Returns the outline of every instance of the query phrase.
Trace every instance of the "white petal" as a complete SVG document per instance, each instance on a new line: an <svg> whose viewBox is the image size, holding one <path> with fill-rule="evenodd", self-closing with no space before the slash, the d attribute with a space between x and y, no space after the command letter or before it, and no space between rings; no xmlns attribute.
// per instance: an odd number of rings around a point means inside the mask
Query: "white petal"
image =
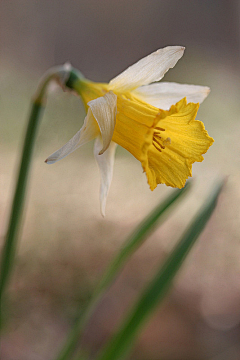
<svg viewBox="0 0 240 360"><path fill-rule="evenodd" d="M168 46L155 52L140 60L136 63L128 68L126 70L110 81L109 85L111 90L117 90L123 92L132 90L137 88L143 85L146 85L159 80L163 78L164 74L170 69L168 68L173 68L177 62L182 56L185 48L180 46Z"/></svg>
<svg viewBox="0 0 240 360"><path fill-rule="evenodd" d="M88 105L91 109L94 116L99 126L102 137L103 145L102 149L100 149L99 155L104 153L108 147L111 141L113 134L116 121L117 105L117 96L111 91L103 96L89 102Z"/></svg>
<svg viewBox="0 0 240 360"><path fill-rule="evenodd" d="M210 89L204 86L190 85L174 83L161 82L161 83L154 84L143 86L133 91L133 94L137 96L139 99L164 110L168 110L172 105L176 103L183 98L187 96L187 102L202 103L204 99L209 95Z"/></svg>
<svg viewBox="0 0 240 360"><path fill-rule="evenodd" d="M102 141L101 137L97 137L97 138L94 145L94 155L99 167L101 177L100 194L100 202L101 212L102 216L105 216L105 210L107 197L112 180L115 154L116 147L116 143L112 142L110 144L107 150L101 155L99 155L99 152L102 147Z"/></svg>
<svg viewBox="0 0 240 360"><path fill-rule="evenodd" d="M97 123L93 116L91 109L89 109L86 117L85 118L84 123L82 127L65 145L48 157L45 161L48 164L52 164L62 159L71 153L84 144L93 139L96 138L99 133L99 128Z"/></svg>

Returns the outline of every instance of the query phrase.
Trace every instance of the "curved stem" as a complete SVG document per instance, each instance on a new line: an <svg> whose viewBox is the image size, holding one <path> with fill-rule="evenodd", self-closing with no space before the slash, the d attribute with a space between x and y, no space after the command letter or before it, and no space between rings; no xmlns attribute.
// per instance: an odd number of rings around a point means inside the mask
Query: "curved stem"
<svg viewBox="0 0 240 360"><path fill-rule="evenodd" d="M14 198L13 199L11 211L8 228L2 254L0 280L0 329L2 324L2 300L11 272L16 251L17 239L17 235L20 227L23 211L28 178L35 140L40 120L42 116L46 100L46 91L50 81L54 80L58 81L60 85L65 86L71 71L70 65L65 65L63 66L55 67L49 70L44 76L41 81L37 91L33 99L23 148L21 161L19 169L18 178L16 185Z"/></svg>
<svg viewBox="0 0 240 360"><path fill-rule="evenodd" d="M38 119L40 118L43 108L43 106L39 103L33 103L30 116L26 135L24 145L21 164L20 166L17 184L11 210L11 212L8 229L5 242L3 249L2 256L1 270L0 285L0 300L1 300L10 272L11 267L15 253L17 237L17 234L19 227L21 219L26 189L29 167L32 155L32 151L34 142L36 135L38 123Z"/></svg>

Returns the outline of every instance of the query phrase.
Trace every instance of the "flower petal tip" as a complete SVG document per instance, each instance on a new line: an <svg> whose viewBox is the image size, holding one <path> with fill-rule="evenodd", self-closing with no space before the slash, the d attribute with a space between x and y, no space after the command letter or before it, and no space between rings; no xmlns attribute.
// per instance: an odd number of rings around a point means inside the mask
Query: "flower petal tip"
<svg viewBox="0 0 240 360"><path fill-rule="evenodd" d="M63 66L65 70L66 71L70 72L72 70L72 66L70 62L68 61L66 62L65 63Z"/></svg>
<svg viewBox="0 0 240 360"><path fill-rule="evenodd" d="M183 56L184 50L185 52L185 47L183 46L173 46L176 48L176 52L181 52Z"/></svg>
<svg viewBox="0 0 240 360"><path fill-rule="evenodd" d="M49 158L47 158L44 162L49 165L50 164L52 164L56 162L57 161L52 160Z"/></svg>
<svg viewBox="0 0 240 360"><path fill-rule="evenodd" d="M106 210L106 201L103 202L105 203L101 203L100 206L100 211L103 218L105 218L106 213L105 208Z"/></svg>

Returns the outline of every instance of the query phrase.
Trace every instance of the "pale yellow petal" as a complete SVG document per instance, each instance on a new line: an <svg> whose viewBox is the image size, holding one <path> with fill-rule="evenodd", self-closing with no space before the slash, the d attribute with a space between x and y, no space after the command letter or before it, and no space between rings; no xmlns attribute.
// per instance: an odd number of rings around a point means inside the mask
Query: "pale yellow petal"
<svg viewBox="0 0 240 360"><path fill-rule="evenodd" d="M99 155L104 153L110 144L113 134L116 121L117 105L117 97L114 93L110 91L103 96L89 102L88 105L91 109L94 116L99 126L100 130L102 136L103 146L99 154Z"/></svg>
<svg viewBox="0 0 240 360"><path fill-rule="evenodd" d="M172 105L175 104L183 98L185 97L187 98L187 102L202 103L208 95L210 91L209 87L193 85L181 84L175 83L159 82L161 83L152 84L141 87L133 91L134 95L141 100L161 109L169 110Z"/></svg>
<svg viewBox="0 0 240 360"><path fill-rule="evenodd" d="M170 69L168 68L173 68L177 62L183 55L184 51L184 47L178 46L169 46L162 49L156 51L140 60L136 63L128 68L116 77L110 81L109 85L109 89L115 91L122 92L130 91L139 87L143 85L147 85L153 82L158 81L163 78L164 74Z"/></svg>
<svg viewBox="0 0 240 360"><path fill-rule="evenodd" d="M82 127L65 145L48 157L45 161L48 164L52 164L62 159L74 151L81 146L97 137L98 134L100 133L98 125L94 117L93 116L91 109L89 109L86 117L85 118L84 123Z"/></svg>
<svg viewBox="0 0 240 360"><path fill-rule="evenodd" d="M116 147L116 143L112 142L110 144L107 150L101 155L99 155L99 151L100 151L103 145L101 137L99 136L96 140L94 146L94 155L99 167L101 179L100 192L100 201L101 213L104 217L105 215L106 202L112 180L115 154Z"/></svg>

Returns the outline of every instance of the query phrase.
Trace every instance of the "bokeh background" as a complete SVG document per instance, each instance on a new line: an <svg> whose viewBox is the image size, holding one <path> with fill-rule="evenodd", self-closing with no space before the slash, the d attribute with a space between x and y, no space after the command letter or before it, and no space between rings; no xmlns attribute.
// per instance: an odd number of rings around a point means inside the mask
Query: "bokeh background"
<svg viewBox="0 0 240 360"><path fill-rule="evenodd" d="M240 117L239 86L240 70L240 0L151 0L84 0L80 1L52 0L1 0L0 5L0 137L0 240L3 244L31 97L42 74L50 67L68 61L88 78L97 81L108 81L137 60L157 49L169 45L182 45L186 47L185 55L163 80L210 86L212 92L201 106L198 115L215 141L202 162L193 165L194 184L191 192L164 223L135 254L97 309L85 333L83 347L93 356L123 318L126 311L134 302L139 294L171 249L218 179L226 176L228 181L217 208L206 229L187 259L164 303L155 313L144 329L132 354L132 359L138 360L223 360L238 360L240 356L240 182ZM82 126L85 111L79 98L54 88L50 94L36 144L23 228L21 234L15 268L11 281L9 294L8 323L1 341L1 360L49 360L56 355L75 319L79 309L84 306L102 273L129 233L153 207L173 190L163 185L151 193L139 163L122 148L117 149L113 181L108 200L105 220L101 217L99 209L99 173L92 154L92 143L88 144L57 164L48 167L44 162L47 156L60 147Z"/></svg>

